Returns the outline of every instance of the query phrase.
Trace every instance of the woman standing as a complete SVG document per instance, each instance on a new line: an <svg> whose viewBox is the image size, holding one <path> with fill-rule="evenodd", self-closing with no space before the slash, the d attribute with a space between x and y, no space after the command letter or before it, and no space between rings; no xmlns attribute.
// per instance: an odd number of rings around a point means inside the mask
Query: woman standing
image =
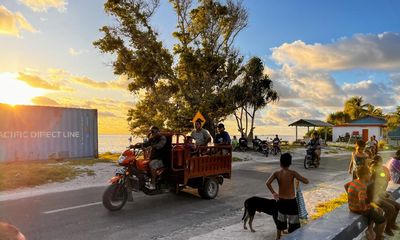
<svg viewBox="0 0 400 240"><path fill-rule="evenodd" d="M352 157L349 165L349 169L348 172L353 175L353 180L356 179L357 179L356 173L357 169L364 166L364 167L368 167L368 161L367 163L368 155L364 152L365 146L365 142L362 140L357 140L355 144L355 151L352 153Z"/></svg>

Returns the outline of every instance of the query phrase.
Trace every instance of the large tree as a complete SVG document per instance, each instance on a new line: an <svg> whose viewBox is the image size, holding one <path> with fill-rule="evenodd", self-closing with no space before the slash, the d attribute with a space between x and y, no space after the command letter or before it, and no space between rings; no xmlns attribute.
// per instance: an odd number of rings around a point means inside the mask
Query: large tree
<svg viewBox="0 0 400 240"><path fill-rule="evenodd" d="M237 123L238 129L242 136L251 139L253 138L254 124L255 116L256 112L271 103L279 100L278 93L273 88L273 83L269 76L264 73L264 65L261 59L257 57L252 57L245 66L243 77L238 85L234 86L232 95L237 109L234 113L235 118Z"/></svg>
<svg viewBox="0 0 400 240"><path fill-rule="evenodd" d="M235 81L242 71L242 57L233 45L237 35L247 25L247 14L241 4L232 0L221 1L213 0L170 0L176 16L177 22L176 31L172 34L176 41L172 51L167 49L159 38L158 33L151 24L151 18L155 13L159 4L159 0L108 0L105 4L105 12L116 18L116 24L112 26L105 26L100 29L104 36L93 44L103 52L114 54L116 58L113 64L115 74L128 76L130 80L129 90L137 95L139 99L137 103L128 113L128 120L132 132L137 134L144 133L150 125L154 124L166 129L181 131L186 131L192 128L191 120L197 111L201 111L207 120L206 126L213 134L216 123L234 112L235 106L230 98L231 89Z"/></svg>

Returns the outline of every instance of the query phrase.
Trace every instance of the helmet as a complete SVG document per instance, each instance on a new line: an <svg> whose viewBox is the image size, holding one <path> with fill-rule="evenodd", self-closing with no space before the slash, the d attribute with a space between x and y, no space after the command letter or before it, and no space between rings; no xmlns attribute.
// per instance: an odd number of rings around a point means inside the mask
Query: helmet
<svg viewBox="0 0 400 240"><path fill-rule="evenodd" d="M224 125L225 124L219 123L217 126L217 128L225 128Z"/></svg>

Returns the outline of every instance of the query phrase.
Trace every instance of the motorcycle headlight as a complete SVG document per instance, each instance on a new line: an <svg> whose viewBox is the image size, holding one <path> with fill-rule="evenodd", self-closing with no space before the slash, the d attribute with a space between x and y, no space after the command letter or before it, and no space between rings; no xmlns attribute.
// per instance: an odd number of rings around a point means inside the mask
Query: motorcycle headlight
<svg viewBox="0 0 400 240"><path fill-rule="evenodd" d="M121 155L118 160L118 163L120 164L124 163L123 162L126 158L126 156Z"/></svg>

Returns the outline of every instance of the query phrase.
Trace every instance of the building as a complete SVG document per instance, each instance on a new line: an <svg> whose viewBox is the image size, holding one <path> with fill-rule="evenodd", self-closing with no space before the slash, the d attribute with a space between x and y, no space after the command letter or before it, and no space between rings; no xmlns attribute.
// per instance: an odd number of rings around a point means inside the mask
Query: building
<svg viewBox="0 0 400 240"><path fill-rule="evenodd" d="M389 145L394 146L400 146L400 127L397 128L393 130L388 132L387 141Z"/></svg>
<svg viewBox="0 0 400 240"><path fill-rule="evenodd" d="M361 137L364 141L368 141L371 136L376 136L377 140L383 139L385 135L385 131L387 126L384 118L373 116L367 116L362 118L351 121L351 122L340 125L335 125L332 130L333 141L337 141L340 137L344 137L349 134L350 136L355 135Z"/></svg>
<svg viewBox="0 0 400 240"><path fill-rule="evenodd" d="M98 140L97 113L97 109L85 109L37 106L24 106L20 105L12 106L5 104L0 104L0 162L4 161L29 160L62 159L88 157L97 157L98 153Z"/></svg>

